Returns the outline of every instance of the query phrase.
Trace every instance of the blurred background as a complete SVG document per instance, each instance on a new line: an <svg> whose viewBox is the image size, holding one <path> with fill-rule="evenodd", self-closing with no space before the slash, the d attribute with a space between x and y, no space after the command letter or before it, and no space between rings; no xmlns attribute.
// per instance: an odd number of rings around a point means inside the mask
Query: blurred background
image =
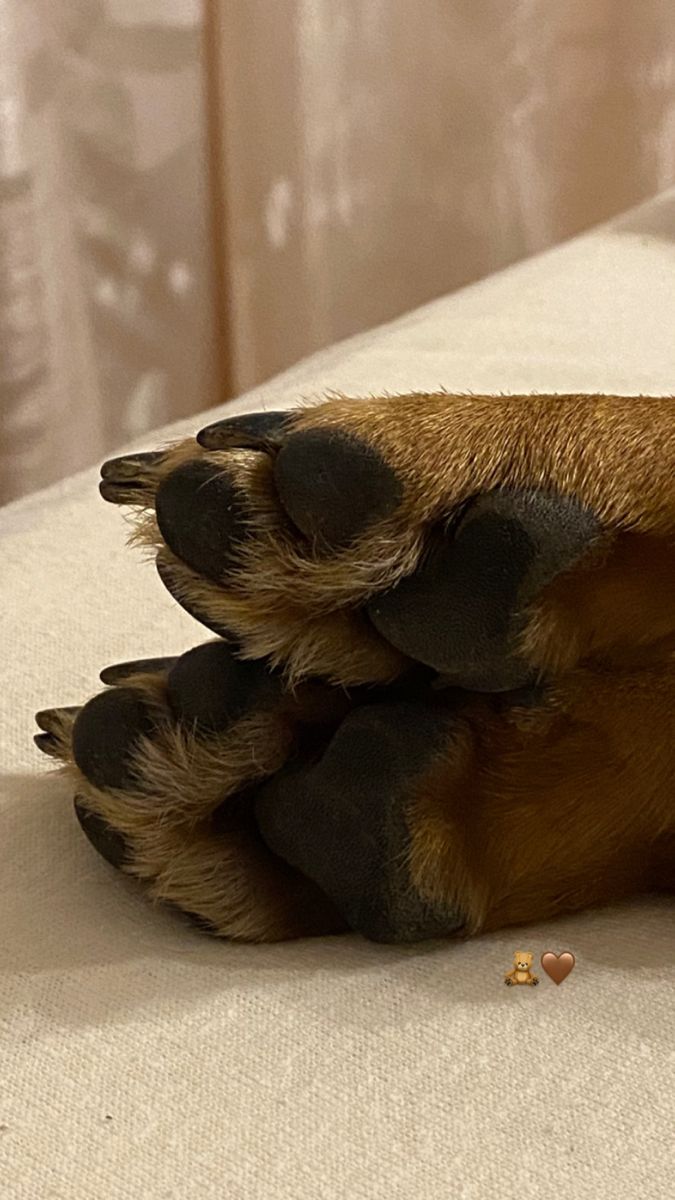
<svg viewBox="0 0 675 1200"><path fill-rule="evenodd" d="M0 503L98 461L144 431L231 398L318 348L387 319L568 237L675 182L675 7L672 0L0 0Z"/></svg>

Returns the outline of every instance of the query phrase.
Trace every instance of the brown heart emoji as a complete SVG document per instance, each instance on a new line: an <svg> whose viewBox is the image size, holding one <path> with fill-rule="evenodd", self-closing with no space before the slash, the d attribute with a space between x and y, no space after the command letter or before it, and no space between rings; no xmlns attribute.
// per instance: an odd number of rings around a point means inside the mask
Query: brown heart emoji
<svg viewBox="0 0 675 1200"><path fill-rule="evenodd" d="M569 951L565 951L558 955L551 951L547 951L541 955L541 965L544 970L554 982L557 986L569 975L575 964L575 956Z"/></svg>

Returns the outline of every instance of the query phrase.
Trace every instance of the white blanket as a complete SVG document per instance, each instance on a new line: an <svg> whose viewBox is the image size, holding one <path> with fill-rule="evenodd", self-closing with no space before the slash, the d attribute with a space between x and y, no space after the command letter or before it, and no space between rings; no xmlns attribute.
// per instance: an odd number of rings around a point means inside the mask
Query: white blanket
<svg viewBox="0 0 675 1200"><path fill-rule="evenodd" d="M75 824L70 797L32 745L33 713L44 706L78 703L96 691L98 668L118 660L179 651L209 636L171 601L149 564L127 548L121 513L101 501L91 471L0 511L2 775L0 782L0 1193L5 1200L336 1200L474 1200L549 1195L572 1200L671 1199L675 1193L675 927L671 901L647 900L468 942L388 949L351 937L251 948L209 941L163 910L153 910L131 884L99 860ZM594 391L672 393L675 389L675 192L620 221L306 361L228 410L287 407L332 388L354 394L439 388L481 391ZM577 967L559 987L544 977L539 988L506 989L502 978L518 948L574 952ZM205 424L213 412L143 439L148 447Z"/></svg>

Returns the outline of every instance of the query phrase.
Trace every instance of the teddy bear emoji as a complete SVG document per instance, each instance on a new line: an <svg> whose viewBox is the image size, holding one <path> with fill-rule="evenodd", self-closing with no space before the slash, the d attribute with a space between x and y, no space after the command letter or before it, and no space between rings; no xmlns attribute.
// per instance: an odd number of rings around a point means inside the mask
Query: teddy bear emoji
<svg viewBox="0 0 675 1200"><path fill-rule="evenodd" d="M506 986L521 985L537 986L539 982L538 978L532 973L531 968L533 960L533 954L529 952L525 952L517 951L514 955L513 961L515 966L505 977Z"/></svg>

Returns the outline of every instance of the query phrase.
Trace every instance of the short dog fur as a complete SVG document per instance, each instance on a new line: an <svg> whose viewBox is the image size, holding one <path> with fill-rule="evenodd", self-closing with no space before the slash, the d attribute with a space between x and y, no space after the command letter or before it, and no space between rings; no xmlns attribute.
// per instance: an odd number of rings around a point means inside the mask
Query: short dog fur
<svg viewBox="0 0 675 1200"><path fill-rule="evenodd" d="M216 423L180 444L104 464L102 496L137 511L134 540L152 549L160 576L178 602L218 636L198 669L168 660L107 669L98 709L54 709L38 714L38 744L71 774L82 827L103 855L145 882L152 896L175 905L221 936L260 941L355 929L376 940L399 941L446 934L465 936L675 887L675 399L601 396L469 396L440 393L358 400L341 397L293 413L244 416ZM202 700L212 669L214 697L229 689L229 704Z"/></svg>

